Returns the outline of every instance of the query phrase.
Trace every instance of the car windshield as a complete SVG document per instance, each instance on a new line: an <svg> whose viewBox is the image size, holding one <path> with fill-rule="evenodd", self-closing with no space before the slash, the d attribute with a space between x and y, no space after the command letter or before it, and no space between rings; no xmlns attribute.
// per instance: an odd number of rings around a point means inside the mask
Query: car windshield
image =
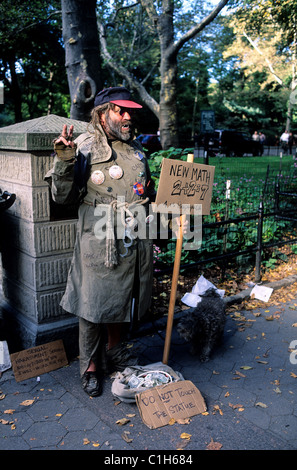
<svg viewBox="0 0 297 470"><path fill-rule="evenodd" d="M150 139L151 136L150 135L146 135L142 137L142 143L147 143Z"/></svg>

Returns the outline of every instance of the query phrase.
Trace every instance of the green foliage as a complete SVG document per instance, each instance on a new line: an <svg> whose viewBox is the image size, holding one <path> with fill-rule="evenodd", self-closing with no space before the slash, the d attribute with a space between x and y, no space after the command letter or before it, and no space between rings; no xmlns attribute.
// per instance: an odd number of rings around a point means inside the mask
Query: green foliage
<svg viewBox="0 0 297 470"><path fill-rule="evenodd" d="M192 145L192 130L200 130L200 114L203 109L215 110L217 128L237 128L252 133L255 129L264 131L271 140L283 130L286 114L288 95L281 87L266 83L268 73L256 71L251 66L248 78L245 73L245 66L242 62L239 67L235 68L236 57L225 57L224 52L235 40L234 30L229 25L238 10L238 21L244 21L249 32L265 32L272 22L284 31L275 57L280 61L291 53L288 47L292 45L297 5L297 0L230 0L231 14L228 9L197 36L183 46L178 55L177 103L180 145L186 147ZM60 0L13 0L1 0L0 5L1 30L0 35L0 81L4 81L5 95L5 104L0 106L0 126L7 125L16 121L30 119L50 112L61 115L68 115L70 106L62 36L61 7ZM149 18L141 2L126 2L122 0L97 0L97 11L99 18L106 26L108 49L119 65L124 64L143 85L154 100L159 101L160 86L160 47L155 23ZM203 19L214 5L204 0L194 0L186 3L179 0L174 2L174 18L175 38L179 37L195 24ZM158 127L157 119L145 107L141 114L141 133L154 132ZM122 84L127 86L127 82L103 63L103 81L106 86ZM160 12L163 2L154 2ZM290 66L284 61L283 67Z"/></svg>
<svg viewBox="0 0 297 470"><path fill-rule="evenodd" d="M30 119L44 115L49 112L62 115L66 115L67 106L65 98L68 92L68 87L65 66L65 56L62 44L60 1L55 0L48 2L44 0L38 1L17 1L11 2L4 0L0 3L0 18L1 24L0 39L1 43L0 56L0 79L4 84L4 105L1 105L0 110L4 115L0 122L1 126L18 121Z"/></svg>

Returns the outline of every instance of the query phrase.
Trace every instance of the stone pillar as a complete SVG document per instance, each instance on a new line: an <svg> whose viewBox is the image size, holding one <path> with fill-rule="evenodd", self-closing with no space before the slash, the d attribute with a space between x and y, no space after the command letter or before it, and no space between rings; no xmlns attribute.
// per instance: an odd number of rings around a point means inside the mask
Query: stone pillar
<svg viewBox="0 0 297 470"><path fill-rule="evenodd" d="M3 292L2 313L10 352L31 347L62 338L67 352L77 354L77 319L63 310L59 305L62 296L64 292L76 235L76 211L72 213L70 209L53 203L48 186L43 178L53 165L53 139L60 135L63 125L74 125L74 138L86 130L88 124L53 115L42 117L6 127L0 129L0 187L16 195L15 204L1 217L2 255L2 280Z"/></svg>

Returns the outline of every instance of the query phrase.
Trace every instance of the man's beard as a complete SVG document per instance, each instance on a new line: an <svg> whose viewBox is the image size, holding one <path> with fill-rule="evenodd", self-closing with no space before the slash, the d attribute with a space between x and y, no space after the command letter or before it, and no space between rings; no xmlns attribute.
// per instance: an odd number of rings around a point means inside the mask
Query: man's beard
<svg viewBox="0 0 297 470"><path fill-rule="evenodd" d="M134 127L131 121L129 120L124 120L120 122L115 122L111 119L109 115L106 116L105 126L105 130L109 137L114 138L114 139L126 142L132 139L134 134Z"/></svg>

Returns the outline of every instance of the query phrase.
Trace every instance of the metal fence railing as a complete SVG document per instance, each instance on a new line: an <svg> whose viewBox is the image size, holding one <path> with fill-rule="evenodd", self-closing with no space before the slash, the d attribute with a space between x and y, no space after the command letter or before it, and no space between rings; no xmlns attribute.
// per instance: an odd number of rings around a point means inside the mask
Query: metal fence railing
<svg viewBox="0 0 297 470"><path fill-rule="evenodd" d="M270 257L277 256L276 251L281 250L286 246L286 253L297 251L297 177L294 172L283 174L268 171L265 178L256 182L252 177L242 185L240 180L232 181L230 192L226 192L226 182L218 183L213 190L213 200L211 214L203 217L202 230L202 241L198 249L183 253L181 264L181 272L186 273L203 266L219 265L223 272L228 264L238 265L244 263L255 270L255 283L261 280L263 263ZM173 270L175 244L170 242L158 254L158 261L155 265L155 276L160 279L164 275L168 274Z"/></svg>

